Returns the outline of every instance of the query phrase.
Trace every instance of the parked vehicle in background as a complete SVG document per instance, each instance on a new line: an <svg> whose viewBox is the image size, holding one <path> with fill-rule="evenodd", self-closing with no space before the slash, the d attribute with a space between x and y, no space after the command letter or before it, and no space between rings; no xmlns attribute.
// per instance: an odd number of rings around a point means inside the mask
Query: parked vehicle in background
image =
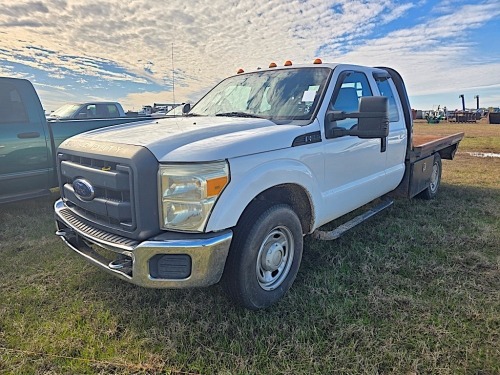
<svg viewBox="0 0 500 375"><path fill-rule="evenodd" d="M153 112L153 107L150 105L144 105L140 111L138 113L139 116L151 116Z"/></svg>
<svg viewBox="0 0 500 375"><path fill-rule="evenodd" d="M402 78L394 69L341 64L324 64L319 59L313 64L270 68L236 75L221 82L192 107L184 105L185 117L168 118L152 123L101 129L76 136L64 142L56 152L62 198L55 203L57 233L69 247L88 261L119 278L145 287L162 288L200 287L222 282L227 294L237 303L249 309L266 308L279 300L291 286L298 272L303 252L303 236L309 234L318 239L329 240L337 238L345 231L392 204L392 200L385 200L331 232L320 231L321 226L388 194L409 197L435 198L440 184L442 159L452 159L463 135L414 137L410 104Z"/></svg>
<svg viewBox="0 0 500 375"><path fill-rule="evenodd" d="M95 119L76 119L64 120L56 118L47 121L38 96L32 84L28 80L0 77L0 203L8 202L45 195L49 193L49 189L57 186L57 177L55 167L55 150L63 140L76 134L93 129L129 122L144 120L144 118L123 116L123 109L116 107L111 108L111 104L105 104L107 114L118 113L119 117ZM80 105L79 108L87 108L93 105L97 111L99 104L95 103L85 106Z"/></svg>
<svg viewBox="0 0 500 375"><path fill-rule="evenodd" d="M127 117L120 103L114 102L91 102L89 103L71 103L65 104L50 114L46 119L51 120L78 119L101 119L110 118Z"/></svg>

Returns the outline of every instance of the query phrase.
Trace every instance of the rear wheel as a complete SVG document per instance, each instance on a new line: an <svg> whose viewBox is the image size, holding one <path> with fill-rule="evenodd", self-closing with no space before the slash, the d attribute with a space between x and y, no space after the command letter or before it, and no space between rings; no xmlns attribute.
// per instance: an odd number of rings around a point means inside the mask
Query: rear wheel
<svg viewBox="0 0 500 375"><path fill-rule="evenodd" d="M420 193L419 197L429 200L435 198L438 192L440 184L441 178L442 164L440 155L437 152L434 156L434 159L432 168L432 172L429 185L425 190Z"/></svg>
<svg viewBox="0 0 500 375"><path fill-rule="evenodd" d="M280 204L274 205L264 202L254 202L244 213L235 230L222 281L224 288L231 299L244 307L255 310L268 307L278 301L291 286L297 274L301 260L303 248L302 228L298 216L288 205Z"/></svg>

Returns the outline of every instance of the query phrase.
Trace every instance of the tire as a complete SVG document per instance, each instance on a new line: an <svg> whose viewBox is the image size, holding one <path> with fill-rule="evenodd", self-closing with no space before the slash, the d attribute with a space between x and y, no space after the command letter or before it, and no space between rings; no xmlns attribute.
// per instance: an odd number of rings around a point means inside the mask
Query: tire
<svg viewBox="0 0 500 375"><path fill-rule="evenodd" d="M279 301L289 289L296 277L301 261L303 249L303 239L301 223L297 215L288 205L282 204L272 205L266 202L255 201L246 209L234 230L234 236L226 263L222 281L222 285L230 299L236 303L248 309L255 310L266 308Z"/></svg>
<svg viewBox="0 0 500 375"><path fill-rule="evenodd" d="M441 178L442 166L442 162L439 153L434 154L434 159L432 168L433 168L429 185L426 189L419 194L419 197L423 199L430 200L435 198L438 192L440 184Z"/></svg>

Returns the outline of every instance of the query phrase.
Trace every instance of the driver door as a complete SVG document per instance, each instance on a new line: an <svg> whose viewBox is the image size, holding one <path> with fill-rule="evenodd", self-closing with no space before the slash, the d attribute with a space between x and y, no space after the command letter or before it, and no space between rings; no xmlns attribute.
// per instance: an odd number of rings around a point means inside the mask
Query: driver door
<svg viewBox="0 0 500 375"><path fill-rule="evenodd" d="M382 195L384 191L384 180L386 160L386 152L381 152L381 139L362 139L355 136L342 136L342 137L326 139L324 148L325 166L325 185L324 196L329 212L333 213L332 219L338 217L359 207ZM361 71L341 72L329 105L329 110L349 112L358 112L359 100L362 96L373 96L375 84L371 82L373 78ZM351 129L357 126L358 119L346 119L337 121L333 126Z"/></svg>

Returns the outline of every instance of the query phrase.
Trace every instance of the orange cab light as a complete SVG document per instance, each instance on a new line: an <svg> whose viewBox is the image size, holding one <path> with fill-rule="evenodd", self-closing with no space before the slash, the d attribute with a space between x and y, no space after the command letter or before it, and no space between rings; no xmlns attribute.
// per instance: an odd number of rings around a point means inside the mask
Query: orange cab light
<svg viewBox="0 0 500 375"><path fill-rule="evenodd" d="M313 63L314 64L322 64L322 60L320 58L316 58Z"/></svg>
<svg viewBox="0 0 500 375"><path fill-rule="evenodd" d="M277 67L277 64L274 62L272 62L269 64L269 68L273 68Z"/></svg>
<svg viewBox="0 0 500 375"><path fill-rule="evenodd" d="M241 67L239 70L238 68L237 74L245 73L244 72L244 71Z"/></svg>
<svg viewBox="0 0 500 375"><path fill-rule="evenodd" d="M291 66L292 64L293 63L289 60L287 60L286 62L285 60L284 66Z"/></svg>

